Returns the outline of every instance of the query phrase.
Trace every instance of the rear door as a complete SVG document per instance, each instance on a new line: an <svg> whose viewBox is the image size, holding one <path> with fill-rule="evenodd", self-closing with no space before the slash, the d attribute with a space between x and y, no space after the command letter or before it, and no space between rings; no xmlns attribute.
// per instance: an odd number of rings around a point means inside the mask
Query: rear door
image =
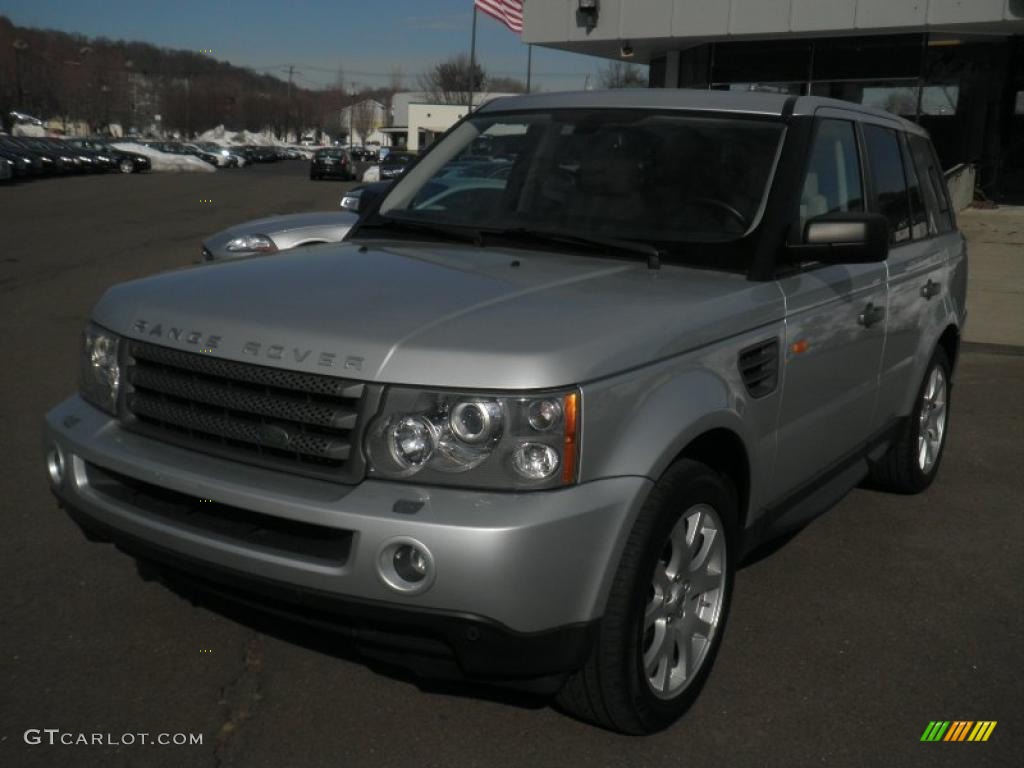
<svg viewBox="0 0 1024 768"><path fill-rule="evenodd" d="M952 215L945 197L929 142L924 136L866 123L863 128L872 189L871 206L890 219L892 242L887 262L889 303L886 344L883 358L876 428L884 428L908 412L948 313L945 305L948 300L950 255L961 243L953 228Z"/></svg>
<svg viewBox="0 0 1024 768"><path fill-rule="evenodd" d="M879 375L885 336L886 292L884 263L842 265L798 264L794 273L778 280L786 299L786 334L783 393L779 419L778 454L773 490L775 499L782 497L841 461L869 437L874 421ZM801 229L807 220L827 213L865 211L865 183L860 160L861 153L855 121L840 110L830 110L819 118L804 180L800 207Z"/></svg>

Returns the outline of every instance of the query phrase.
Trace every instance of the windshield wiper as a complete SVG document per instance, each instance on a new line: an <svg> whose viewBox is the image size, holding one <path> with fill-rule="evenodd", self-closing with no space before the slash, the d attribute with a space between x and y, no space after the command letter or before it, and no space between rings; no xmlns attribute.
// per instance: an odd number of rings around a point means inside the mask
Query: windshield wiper
<svg viewBox="0 0 1024 768"><path fill-rule="evenodd" d="M544 243L557 243L596 249L605 253L624 252L646 256L648 269L659 270L665 254L663 250L652 244L640 241L599 237L554 230L540 230L523 227L513 228L479 228L391 217L383 217L378 221L361 225L373 229L394 229L438 235L472 243L482 248L488 240L499 239Z"/></svg>
<svg viewBox="0 0 1024 768"><path fill-rule="evenodd" d="M652 244L640 241L600 237L561 231L521 227L517 228L480 230L481 236L486 239L495 238L519 239L538 242L559 243L599 249L605 252L621 251L646 256L648 268L658 270L666 252Z"/></svg>
<svg viewBox="0 0 1024 768"><path fill-rule="evenodd" d="M395 229L407 231L438 235L449 238L472 243L478 246L483 246L483 233L478 229L468 227L421 221L415 221L390 217L382 217L377 221L363 224L360 228L365 227L369 229Z"/></svg>

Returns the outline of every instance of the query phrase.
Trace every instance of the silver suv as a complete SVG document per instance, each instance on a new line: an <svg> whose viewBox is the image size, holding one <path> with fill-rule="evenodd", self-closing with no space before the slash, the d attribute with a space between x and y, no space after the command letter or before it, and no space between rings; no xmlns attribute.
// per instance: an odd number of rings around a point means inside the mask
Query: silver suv
<svg viewBox="0 0 1024 768"><path fill-rule="evenodd" d="M952 376L965 317L966 255L934 151L924 130L891 114L838 101L759 94L644 90L533 95L493 101L462 121L373 202L344 244L155 276L113 287L101 298L84 333L80 392L48 413L45 458L55 494L86 532L162 568L163 575L290 616L339 626L367 652L421 670L554 693L570 712L609 729L643 734L667 727L693 702L708 675L725 628L735 569L755 546L809 521L870 475L876 485L906 494L925 490L938 471L947 430ZM502 178L465 175L483 156L509 165Z"/></svg>

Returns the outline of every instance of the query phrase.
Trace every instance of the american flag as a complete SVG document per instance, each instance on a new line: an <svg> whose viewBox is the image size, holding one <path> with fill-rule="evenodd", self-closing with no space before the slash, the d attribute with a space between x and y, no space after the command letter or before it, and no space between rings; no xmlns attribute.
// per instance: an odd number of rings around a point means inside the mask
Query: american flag
<svg viewBox="0 0 1024 768"><path fill-rule="evenodd" d="M522 33L523 27L523 0L475 0L475 7L481 11L500 21L516 33Z"/></svg>

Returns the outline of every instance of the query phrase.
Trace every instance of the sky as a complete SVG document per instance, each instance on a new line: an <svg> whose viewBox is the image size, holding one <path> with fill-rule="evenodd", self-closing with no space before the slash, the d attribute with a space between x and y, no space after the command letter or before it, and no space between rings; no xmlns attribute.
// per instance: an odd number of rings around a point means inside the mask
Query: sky
<svg viewBox="0 0 1024 768"><path fill-rule="evenodd" d="M472 0L257 0L0 0L0 12L18 25L48 28L90 36L148 42L159 46L200 51L212 48L213 57L287 78L288 65L295 66L295 82L313 88L334 83L340 66L349 85L368 87L388 85L395 66L403 68L406 89L414 89L417 75L434 63L455 54L470 52ZM479 14L477 33L477 60L493 76L508 76L526 79L527 48L515 33L484 14ZM591 57L534 47L533 83L542 90L583 89L588 73L592 80L602 61Z"/></svg>

